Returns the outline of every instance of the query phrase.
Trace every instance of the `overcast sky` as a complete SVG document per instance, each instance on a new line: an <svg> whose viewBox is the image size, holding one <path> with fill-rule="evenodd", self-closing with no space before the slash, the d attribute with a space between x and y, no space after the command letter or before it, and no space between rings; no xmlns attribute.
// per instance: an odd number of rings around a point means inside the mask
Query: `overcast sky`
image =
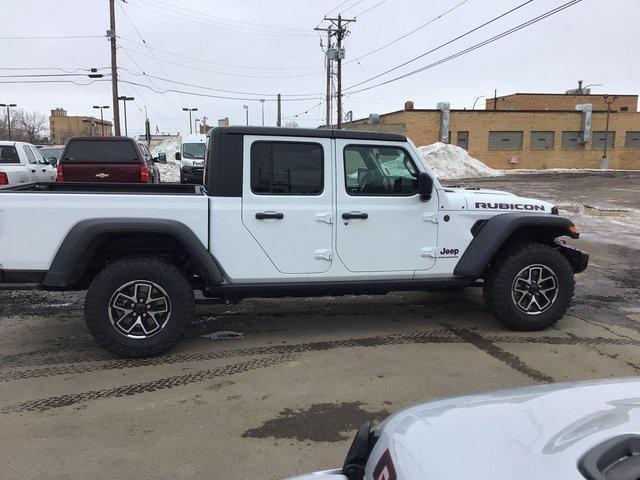
<svg viewBox="0 0 640 480"><path fill-rule="evenodd" d="M227 115L233 124L244 123L243 103L249 105L250 124L261 124L260 98L265 97L265 124L276 124L275 94L280 92L287 101L282 103L285 122L295 115L299 125L314 127L324 122L324 57L319 44L326 36L313 31L326 13L356 18L345 41L346 58L342 74L346 94L435 62L563 4L568 0L535 0L491 24L443 48L360 87L348 88L428 51L517 6L526 0L334 0L126 0L116 0L117 31L121 48L118 53L121 80L139 84L120 83L120 94L136 97L128 108L129 133L142 133L146 104L152 124L164 131L188 131L188 116L181 107L198 107L197 118L207 115L210 124ZM450 101L452 108L470 108L477 96L521 92L561 92L577 86L577 80L605 85L593 87L593 92L640 93L640 64L637 60L639 0L584 0L570 8L503 39L448 62L400 80L344 97L344 111L353 111L354 118L401 109L405 100L414 100L416 108L434 108L438 101ZM104 35L109 23L108 0L0 0L2 61L0 75L62 73L54 70L16 71L12 68L102 68L110 66L110 49ZM26 109L46 112L55 107L65 107L71 115L92 115L92 104L111 104L110 82L104 81L82 86L71 83L0 84L0 103L13 102ZM157 94L150 87L160 91L175 89L209 95L239 97L228 99L173 93ZM15 36L98 36L78 39L8 39ZM432 20L429 25L377 52L366 55ZM57 77L61 80L90 81L81 77ZM304 99L287 95L308 95Z"/></svg>

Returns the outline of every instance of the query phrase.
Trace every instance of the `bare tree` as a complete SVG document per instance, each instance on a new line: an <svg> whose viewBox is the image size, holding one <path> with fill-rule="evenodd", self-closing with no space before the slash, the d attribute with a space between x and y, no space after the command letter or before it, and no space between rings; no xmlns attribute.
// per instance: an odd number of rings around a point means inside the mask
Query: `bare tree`
<svg viewBox="0 0 640 480"><path fill-rule="evenodd" d="M21 109L17 112L16 121L17 125L28 142L35 143L44 139L47 131L47 117L43 114L39 112L31 112Z"/></svg>

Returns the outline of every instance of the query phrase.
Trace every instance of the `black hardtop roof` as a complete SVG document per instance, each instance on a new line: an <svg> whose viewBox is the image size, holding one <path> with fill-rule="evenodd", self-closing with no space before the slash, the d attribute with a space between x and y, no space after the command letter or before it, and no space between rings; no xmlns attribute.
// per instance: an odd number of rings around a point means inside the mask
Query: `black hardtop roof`
<svg viewBox="0 0 640 480"><path fill-rule="evenodd" d="M306 137L321 138L354 139L380 141L400 141L404 142L408 139L403 135L394 133L350 130L326 129L293 128L271 127L236 126L231 126L227 127L214 127L210 133L211 135L222 134L234 134L251 135L274 136Z"/></svg>

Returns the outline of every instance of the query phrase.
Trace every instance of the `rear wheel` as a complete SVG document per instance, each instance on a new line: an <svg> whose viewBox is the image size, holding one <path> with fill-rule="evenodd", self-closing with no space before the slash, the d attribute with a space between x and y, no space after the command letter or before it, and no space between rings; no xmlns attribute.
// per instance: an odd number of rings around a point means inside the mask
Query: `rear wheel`
<svg viewBox="0 0 640 480"><path fill-rule="evenodd" d="M525 331L542 330L556 323L566 313L574 293L574 275L570 264L560 252L548 245L536 243L519 243L511 246L498 255L485 276L483 292L487 306L494 316L511 329Z"/></svg>
<svg viewBox="0 0 640 480"><path fill-rule="evenodd" d="M97 342L105 348L119 355L129 357L143 357L158 354L171 348L182 337L193 315L194 303L193 290L182 272L173 264L161 258L153 257L129 257L115 261L103 269L96 277L88 290L85 302L85 318L89 331Z"/></svg>

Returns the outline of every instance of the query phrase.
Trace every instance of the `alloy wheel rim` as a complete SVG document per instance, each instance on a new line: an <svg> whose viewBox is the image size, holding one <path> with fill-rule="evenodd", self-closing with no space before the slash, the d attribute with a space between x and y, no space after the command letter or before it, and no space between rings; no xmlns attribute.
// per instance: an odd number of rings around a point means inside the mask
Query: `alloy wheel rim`
<svg viewBox="0 0 640 480"><path fill-rule="evenodd" d="M545 312L554 304L558 296L559 290L559 284L558 279L554 271L545 265L539 264L534 264L524 268L516 275L512 284L511 292L512 300L518 309L522 312L529 315L537 315Z"/></svg>
<svg viewBox="0 0 640 480"><path fill-rule="evenodd" d="M110 299L108 310L110 322L117 332L126 337L134 339L145 339L155 335L165 328L171 316L171 302L168 294L159 284L145 280L135 280L124 284L117 289Z"/></svg>

